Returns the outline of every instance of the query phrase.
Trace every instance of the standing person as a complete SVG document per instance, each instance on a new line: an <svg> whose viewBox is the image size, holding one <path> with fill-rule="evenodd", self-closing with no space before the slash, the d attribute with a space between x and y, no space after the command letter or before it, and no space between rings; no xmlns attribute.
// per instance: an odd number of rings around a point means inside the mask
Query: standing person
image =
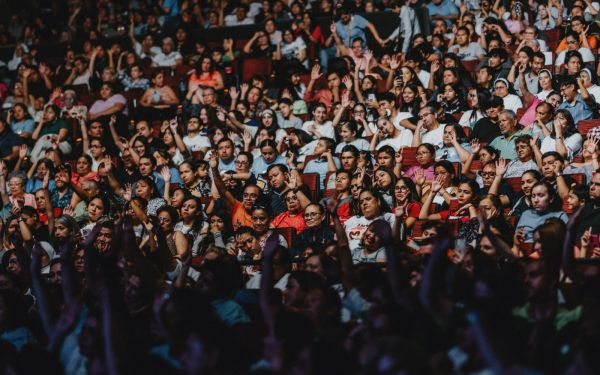
<svg viewBox="0 0 600 375"><path fill-rule="evenodd" d="M402 0L395 0L390 5L392 12L399 15L400 21L399 26L383 41L387 44L388 41L398 39L398 46L400 46L400 52L406 55L412 43L413 37L421 32L419 23L415 11L410 7L409 2Z"/></svg>

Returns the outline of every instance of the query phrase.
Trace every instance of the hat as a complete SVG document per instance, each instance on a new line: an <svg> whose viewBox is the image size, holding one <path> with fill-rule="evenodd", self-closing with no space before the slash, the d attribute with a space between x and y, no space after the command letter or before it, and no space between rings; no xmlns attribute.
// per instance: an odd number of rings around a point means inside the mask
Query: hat
<svg viewBox="0 0 600 375"><path fill-rule="evenodd" d="M266 109L261 112L260 117L263 117L265 115L269 115L271 117L275 117L274 111L270 109Z"/></svg>
<svg viewBox="0 0 600 375"><path fill-rule="evenodd" d="M504 103L503 99L497 96L492 96L489 100L483 103L483 109L486 110L490 108L494 108L499 107L504 105Z"/></svg>

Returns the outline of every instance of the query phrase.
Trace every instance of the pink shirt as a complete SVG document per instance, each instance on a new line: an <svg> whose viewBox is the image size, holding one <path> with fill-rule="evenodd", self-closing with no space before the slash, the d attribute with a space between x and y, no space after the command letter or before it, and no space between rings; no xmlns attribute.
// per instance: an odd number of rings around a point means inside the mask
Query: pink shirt
<svg viewBox="0 0 600 375"><path fill-rule="evenodd" d="M96 100L90 108L89 113L93 114L101 112L111 108L114 104L119 103L126 105L128 101L120 94L115 94L106 100L100 99Z"/></svg>
<svg viewBox="0 0 600 375"><path fill-rule="evenodd" d="M422 167L418 166L410 166L404 173L405 176L410 177L412 181L416 183L414 175L415 175L415 171L420 168ZM431 181L434 179L434 168L433 163L431 166L425 169L424 170L424 175L426 180Z"/></svg>
<svg viewBox="0 0 600 375"><path fill-rule="evenodd" d="M24 196L24 205L33 207L37 209L36 201L35 200L35 196L32 194L25 193ZM18 205L16 200L12 195L11 197L10 195L9 200L14 206Z"/></svg>

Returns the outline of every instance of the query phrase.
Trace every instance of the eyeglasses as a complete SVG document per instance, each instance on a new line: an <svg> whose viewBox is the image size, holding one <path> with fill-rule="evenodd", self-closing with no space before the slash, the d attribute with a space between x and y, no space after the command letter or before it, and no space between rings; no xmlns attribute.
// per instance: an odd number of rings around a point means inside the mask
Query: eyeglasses
<svg viewBox="0 0 600 375"><path fill-rule="evenodd" d="M356 184L352 185L350 185L350 189L356 189L354 188L358 189L362 188L362 185Z"/></svg>
<svg viewBox="0 0 600 375"><path fill-rule="evenodd" d="M304 214L304 218L315 218L319 216L321 214L317 212L312 212L310 213L306 213Z"/></svg>
<svg viewBox="0 0 600 375"><path fill-rule="evenodd" d="M244 166L242 165L247 165L250 163L247 161L240 161L236 160L234 163L237 165Z"/></svg>
<svg viewBox="0 0 600 375"><path fill-rule="evenodd" d="M495 177L496 175L496 173L494 172L482 172L481 175L483 177Z"/></svg>
<svg viewBox="0 0 600 375"><path fill-rule="evenodd" d="M430 111L429 113L425 113L421 115L419 115L419 119L422 119L426 117L427 116L428 116L432 114Z"/></svg>
<svg viewBox="0 0 600 375"><path fill-rule="evenodd" d="M397 191L407 191L410 189L406 186L396 186L394 190Z"/></svg>
<svg viewBox="0 0 600 375"><path fill-rule="evenodd" d="M289 202L297 201L298 200L297 196L293 195L295 196L292 196L286 197L286 201Z"/></svg>
<svg viewBox="0 0 600 375"><path fill-rule="evenodd" d="M515 149L528 149L529 147L530 146L523 144L519 144L521 145L517 145L516 144Z"/></svg>

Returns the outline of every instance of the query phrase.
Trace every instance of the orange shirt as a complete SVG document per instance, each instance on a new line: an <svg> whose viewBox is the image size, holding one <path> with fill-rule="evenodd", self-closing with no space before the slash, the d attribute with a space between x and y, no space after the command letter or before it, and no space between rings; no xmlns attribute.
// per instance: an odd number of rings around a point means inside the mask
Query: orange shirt
<svg viewBox="0 0 600 375"><path fill-rule="evenodd" d="M199 86L207 87L211 87L216 88L218 83L217 78L220 74L216 69L212 74L209 72L204 72L197 75L195 73L190 76L188 84L194 82L198 83Z"/></svg>
<svg viewBox="0 0 600 375"><path fill-rule="evenodd" d="M591 50L595 50L597 47L597 41L596 37L592 36L588 36L587 39L589 45ZM560 42L556 50L557 54L563 51L567 50L567 45L566 38L563 38ZM584 47L583 46L582 40L583 41L581 34L580 37L580 47Z"/></svg>
<svg viewBox="0 0 600 375"><path fill-rule="evenodd" d="M251 215L247 213L242 203L236 200L232 208L231 215L232 213L232 225L235 231L242 226L247 226L252 228L253 226Z"/></svg>
<svg viewBox="0 0 600 375"><path fill-rule="evenodd" d="M271 228L278 228L291 227L296 229L296 233L300 233L306 228L306 224L303 216L303 212L300 213L292 217L289 214L289 210L280 214L273 219L271 224Z"/></svg>

